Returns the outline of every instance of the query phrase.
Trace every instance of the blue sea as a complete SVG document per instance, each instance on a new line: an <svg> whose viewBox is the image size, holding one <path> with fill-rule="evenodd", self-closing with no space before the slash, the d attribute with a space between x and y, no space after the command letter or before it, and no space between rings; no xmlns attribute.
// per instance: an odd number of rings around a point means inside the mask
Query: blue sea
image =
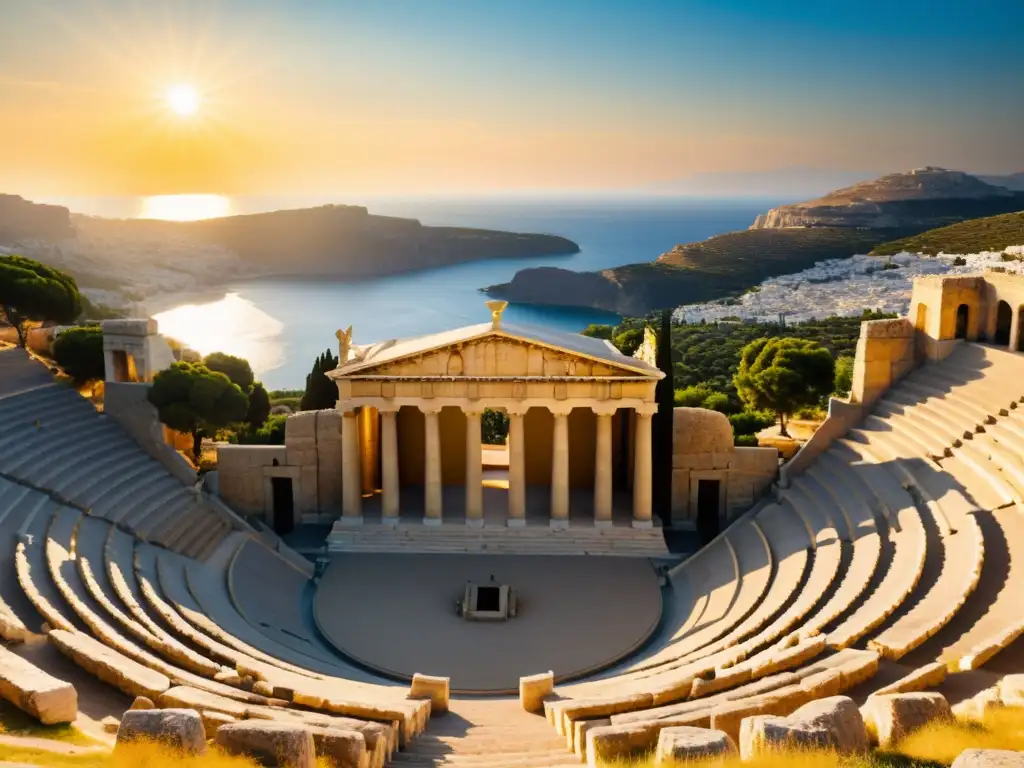
<svg viewBox="0 0 1024 768"><path fill-rule="evenodd" d="M205 353L218 350L247 356L268 388L301 388L317 354L336 346L335 330L352 325L356 344L429 333L488 320L482 287L510 280L517 270L533 266L557 266L575 270L597 270L656 258L675 245L750 226L756 216L781 201L702 201L691 199L546 199L409 200L381 199L365 203L372 213L416 218L426 225L464 226L561 235L576 241L582 250L572 255L482 261L394 276L351 282L272 279L239 282L225 286L226 297L222 301L179 307L157 315L163 330ZM512 305L504 315L509 322L547 325L578 332L591 323L615 323L620 318L610 313L529 305ZM234 204L235 211L299 206L247 201Z"/></svg>

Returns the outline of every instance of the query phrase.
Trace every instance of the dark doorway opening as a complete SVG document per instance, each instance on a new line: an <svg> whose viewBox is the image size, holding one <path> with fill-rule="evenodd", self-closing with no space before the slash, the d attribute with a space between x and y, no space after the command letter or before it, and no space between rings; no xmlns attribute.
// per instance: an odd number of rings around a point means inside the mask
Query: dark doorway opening
<svg viewBox="0 0 1024 768"><path fill-rule="evenodd" d="M496 586L479 586L476 592L476 605L475 610L478 612L496 612L500 610L500 587Z"/></svg>
<svg viewBox="0 0 1024 768"><path fill-rule="evenodd" d="M719 511L720 491L720 480L699 479L697 493L697 527L703 544L711 541L720 531Z"/></svg>
<svg viewBox="0 0 1024 768"><path fill-rule="evenodd" d="M1024 306L1017 309L1018 315L1018 329L1017 338L1013 342L1012 350L1017 352L1024 351Z"/></svg>
<svg viewBox="0 0 1024 768"><path fill-rule="evenodd" d="M969 307L965 304L960 304L957 310L955 332L955 339L967 339L969 312Z"/></svg>
<svg viewBox="0 0 1024 768"><path fill-rule="evenodd" d="M1001 345L1008 346L1010 343L1010 339L1012 319L1012 311L1009 304L1004 301L1000 301L997 306L996 323L994 338L993 340L996 345Z"/></svg>
<svg viewBox="0 0 1024 768"><path fill-rule="evenodd" d="M293 482L291 477L271 477L273 509L273 529L279 535L285 535L293 531L294 523Z"/></svg>

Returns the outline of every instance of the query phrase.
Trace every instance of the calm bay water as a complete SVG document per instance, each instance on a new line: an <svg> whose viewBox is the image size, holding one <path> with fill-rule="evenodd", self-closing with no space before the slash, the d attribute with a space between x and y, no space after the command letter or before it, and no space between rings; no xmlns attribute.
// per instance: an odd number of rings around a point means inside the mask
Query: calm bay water
<svg viewBox="0 0 1024 768"><path fill-rule="evenodd" d="M654 258L674 245L749 226L755 216L774 203L766 201L712 202L661 199L645 201L571 201L559 200L502 202L376 201L368 205L373 213L419 218L424 224L480 227L561 235L577 241L582 250L576 255L520 259L491 260L356 282L330 282L292 279L266 279L226 285L227 295L222 301L178 307L157 316L163 330L205 353L217 350L246 356L268 388L301 388L315 357L327 348L336 348L335 330L352 324L356 344L428 333L488 320L481 287L510 280L517 270L531 266L551 265L577 270L595 270ZM616 322L618 318L608 313L515 304L504 315L509 322L546 325L574 331L596 322Z"/></svg>

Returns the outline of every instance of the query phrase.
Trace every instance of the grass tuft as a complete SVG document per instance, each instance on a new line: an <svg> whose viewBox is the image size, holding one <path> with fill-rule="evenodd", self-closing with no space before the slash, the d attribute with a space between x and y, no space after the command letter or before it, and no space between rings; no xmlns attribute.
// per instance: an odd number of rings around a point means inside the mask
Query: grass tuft
<svg viewBox="0 0 1024 768"><path fill-rule="evenodd" d="M184 756L156 741L142 741L119 746L116 751L84 755L65 755L37 749L4 746L0 751L0 760L43 766L47 768L259 768L260 764L253 759L229 755L212 745L205 756ZM333 762L321 756L317 761L317 768L333 768Z"/></svg>
<svg viewBox="0 0 1024 768"><path fill-rule="evenodd" d="M996 709L986 713L980 722L957 721L931 724L913 734L899 744L897 752L921 761L932 761L943 764L950 764L963 750L973 748L1024 751L1024 709L1018 708Z"/></svg>
<svg viewBox="0 0 1024 768"><path fill-rule="evenodd" d="M78 746L93 746L101 744L72 725L45 725L8 702L0 699L0 734L18 737L31 737L51 740Z"/></svg>

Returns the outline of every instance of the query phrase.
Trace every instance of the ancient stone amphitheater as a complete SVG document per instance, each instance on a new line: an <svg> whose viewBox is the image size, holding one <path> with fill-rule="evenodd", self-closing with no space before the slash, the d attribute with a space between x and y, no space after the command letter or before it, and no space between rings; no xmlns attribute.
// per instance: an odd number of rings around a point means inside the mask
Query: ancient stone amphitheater
<svg viewBox="0 0 1024 768"><path fill-rule="evenodd" d="M383 679L341 658L319 635L306 595L313 567L179 481L111 421L18 350L0 351L0 636L0 693L45 722L92 723L143 695L160 707L200 711L208 733L238 720L305 724L319 741L331 728L361 734L355 765L557 766L607 760L654 749L663 729L676 726L712 727L737 739L743 719L762 714L787 715L814 700L844 694L861 704L872 695L926 690L942 693L961 714L1021 695L1011 675L1024 667L1024 408L1024 355L936 330L930 337L945 348L901 378L897 359L930 325L911 326L866 324L858 354L859 384L845 422L838 404L822 432L786 470L773 494L734 521L715 541L665 574L662 625L642 649L610 669L564 685L544 669L521 681L520 697L449 696L446 680L422 677L410 683ZM265 578L268 622L239 606L233 583L237 568ZM615 605L606 606L608 623L617 621ZM416 632L397 621L395 632Z"/></svg>

